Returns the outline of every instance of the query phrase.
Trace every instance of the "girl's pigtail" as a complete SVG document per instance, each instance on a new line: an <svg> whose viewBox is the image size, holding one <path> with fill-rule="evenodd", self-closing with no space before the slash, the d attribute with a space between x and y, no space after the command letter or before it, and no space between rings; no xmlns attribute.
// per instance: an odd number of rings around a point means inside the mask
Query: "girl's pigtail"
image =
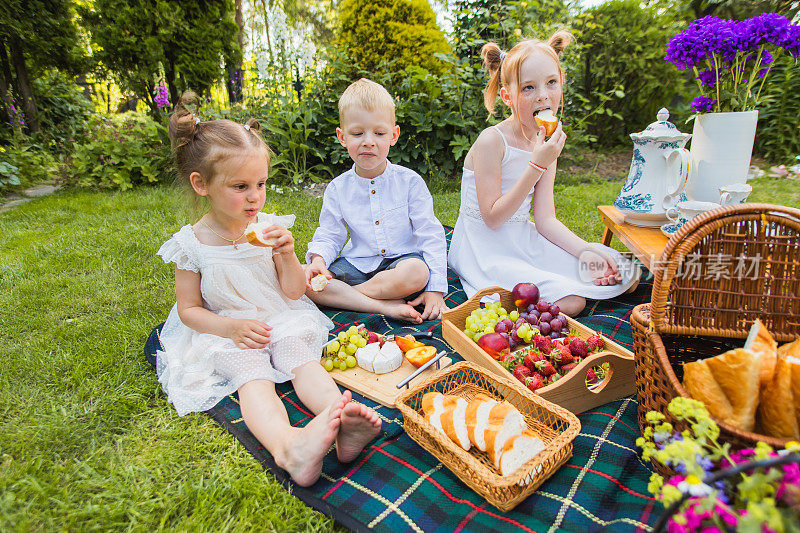
<svg viewBox="0 0 800 533"><path fill-rule="evenodd" d="M247 130L252 133L257 135L261 135L261 126L258 120L254 118L250 118L245 124Z"/></svg>
<svg viewBox="0 0 800 533"><path fill-rule="evenodd" d="M560 56L564 49L572 42L573 38L572 34L565 30L561 30L556 32L548 39L547 44Z"/></svg>
<svg viewBox="0 0 800 533"><path fill-rule="evenodd" d="M483 60L484 66L489 73L489 80L486 87L484 97L484 104L490 115L494 112L495 102L500 85L500 74L502 59L502 52L499 46L494 43L486 43L481 50L481 55Z"/></svg>
<svg viewBox="0 0 800 533"><path fill-rule="evenodd" d="M195 115L191 108L197 109L197 97L195 93L191 91L186 91L182 95L175 107L174 111L170 118L169 129L169 135L173 149L178 149L189 143L194 137L197 131L199 125L195 119Z"/></svg>

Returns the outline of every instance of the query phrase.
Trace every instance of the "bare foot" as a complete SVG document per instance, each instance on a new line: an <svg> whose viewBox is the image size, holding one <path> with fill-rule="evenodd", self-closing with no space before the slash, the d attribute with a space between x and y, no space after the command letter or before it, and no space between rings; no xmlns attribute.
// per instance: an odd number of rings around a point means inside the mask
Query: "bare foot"
<svg viewBox="0 0 800 533"><path fill-rule="evenodd" d="M306 487L314 484L321 474L323 459L328 450L336 438L341 424L341 418L345 404L350 400L342 395L336 402L329 406L304 427L300 429L293 428L292 437L286 444L283 456L279 459L276 455L276 463L290 474L292 478L298 485Z"/></svg>
<svg viewBox="0 0 800 533"><path fill-rule="evenodd" d="M342 411L340 432L336 438L337 446L337 457L342 462L351 462L358 456L366 445L380 432L381 422L375 411L361 404L347 403ZM345 391L342 395L350 399L351 395L350 391Z"/></svg>
<svg viewBox="0 0 800 533"><path fill-rule="evenodd" d="M382 314L405 321L413 323L421 323L422 319L421 314L413 307L402 300L383 300L385 308Z"/></svg>

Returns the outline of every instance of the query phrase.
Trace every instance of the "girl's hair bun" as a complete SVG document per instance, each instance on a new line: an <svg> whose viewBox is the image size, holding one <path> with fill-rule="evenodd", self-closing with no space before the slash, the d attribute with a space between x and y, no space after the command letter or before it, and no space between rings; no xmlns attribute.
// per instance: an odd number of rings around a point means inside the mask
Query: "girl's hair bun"
<svg viewBox="0 0 800 533"><path fill-rule="evenodd" d="M481 50L481 54L485 68L491 73L493 73L499 70L502 62L502 51L496 43L485 43Z"/></svg>
<svg viewBox="0 0 800 533"><path fill-rule="evenodd" d="M567 46L572 42L573 38L572 34L565 30L561 30L556 32L548 39L547 43L556 53L560 55Z"/></svg>
<svg viewBox="0 0 800 533"><path fill-rule="evenodd" d="M246 129L252 133L259 135L261 134L261 126L259 121L255 118L251 118L245 123Z"/></svg>
<svg viewBox="0 0 800 533"><path fill-rule="evenodd" d="M169 126L169 135L171 142L173 148L183 146L192 140L199 125L195 119L195 112L198 107L198 97L193 91L185 91L180 98L170 119Z"/></svg>

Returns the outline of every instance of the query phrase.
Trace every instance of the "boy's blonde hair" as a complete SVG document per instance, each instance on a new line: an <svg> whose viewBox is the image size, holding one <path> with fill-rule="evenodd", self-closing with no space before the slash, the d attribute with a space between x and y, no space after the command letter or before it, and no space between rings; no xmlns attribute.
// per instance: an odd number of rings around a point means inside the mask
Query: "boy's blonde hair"
<svg viewBox="0 0 800 533"><path fill-rule="evenodd" d="M340 97L338 104L340 125L345 123L344 117L348 111L354 108L361 108L369 111L382 110L388 111L391 115L391 123L394 127L395 121L395 104L389 92L380 84L366 78L362 78L350 84Z"/></svg>
<svg viewBox="0 0 800 533"><path fill-rule="evenodd" d="M562 93L561 105L563 109L563 97L564 75L560 62L560 55L574 38L568 31L561 30L554 33L546 42L538 39L528 39L520 42L504 54L496 43L487 43L482 47L481 52L485 68L491 73L484 95L485 108L492 114L494 110L496 98L500 87L504 87L508 91L513 83L520 86L520 69L523 62L535 51L542 51L553 59L559 70Z"/></svg>

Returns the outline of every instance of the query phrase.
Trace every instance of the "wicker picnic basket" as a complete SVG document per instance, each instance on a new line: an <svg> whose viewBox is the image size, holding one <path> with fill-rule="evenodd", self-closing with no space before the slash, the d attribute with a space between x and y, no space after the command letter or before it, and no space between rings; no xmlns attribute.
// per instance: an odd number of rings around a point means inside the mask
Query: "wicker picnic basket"
<svg viewBox="0 0 800 533"><path fill-rule="evenodd" d="M731 348L741 346L754 320L759 318L779 342L791 341L800 336L800 210L781 206L755 203L723 207L698 216L687 223L669 240L658 264L654 266L654 283L651 303L637 306L632 313L639 426L644 429L646 412L653 410L664 414L675 424L666 407L675 396L690 397L682 385L682 364L721 354ZM788 441L741 430L716 419L721 431L721 439L736 448L751 447L759 440L781 448ZM720 268L726 261L731 275L726 276Z"/></svg>
<svg viewBox="0 0 800 533"><path fill-rule="evenodd" d="M519 388L509 379L494 375L472 362L458 362L434 374L397 398L396 405L404 416L404 428L410 437L438 459L466 484L490 503L502 511L509 511L531 494L548 478L572 457L572 442L580 431L580 423L575 415L529 391ZM547 448L510 475L502 476L485 454L473 446L469 451L465 451L448 437L434 428L422 415L422 396L431 391L457 395L469 401L481 392L499 400L507 400L523 414L530 430L538 434Z"/></svg>

